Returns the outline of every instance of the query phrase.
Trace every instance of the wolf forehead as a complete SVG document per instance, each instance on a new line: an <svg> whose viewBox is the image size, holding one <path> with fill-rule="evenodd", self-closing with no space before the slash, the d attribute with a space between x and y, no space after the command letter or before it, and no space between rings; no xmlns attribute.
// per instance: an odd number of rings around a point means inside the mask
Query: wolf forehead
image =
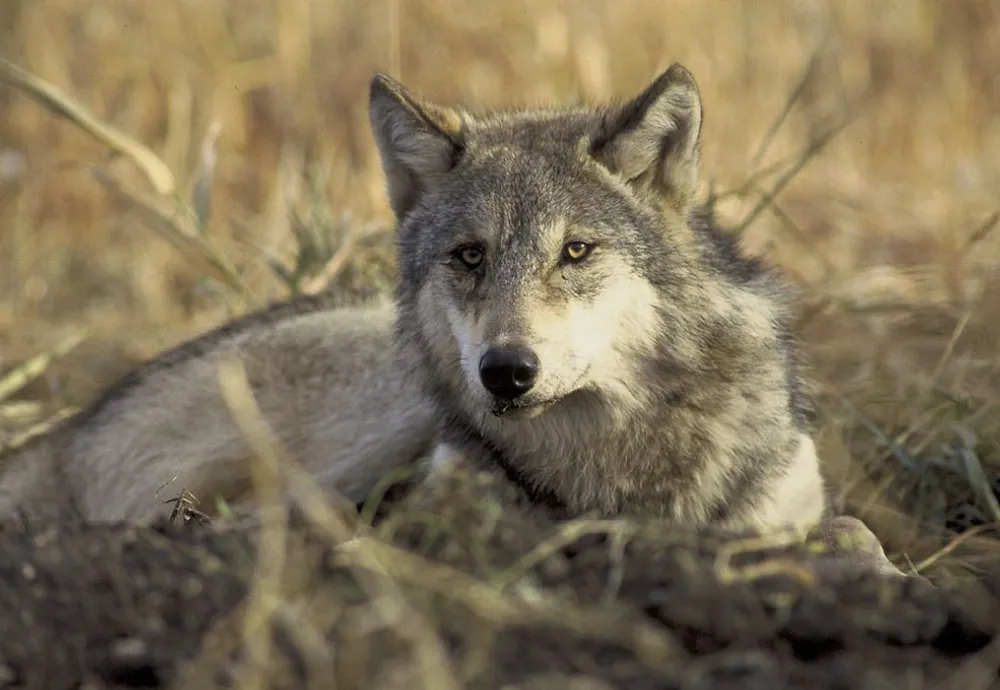
<svg viewBox="0 0 1000 690"><path fill-rule="evenodd" d="M493 242L500 243L517 238L538 243L537 249L552 248L553 234L572 233L585 229L592 234L605 234L626 223L637 223L643 215L621 190L602 177L597 164L575 153L571 141L563 148L551 141L534 147L510 141L498 141L485 147L470 146L450 173L450 178L409 215L407 227L434 226L443 241L456 234L468 235L485 234Z"/></svg>
<svg viewBox="0 0 1000 690"><path fill-rule="evenodd" d="M593 188L596 182L608 182L608 174L592 154L606 137L603 109L576 107L558 109L513 109L482 112L455 110L462 121L461 129L455 133L462 138L452 166L457 179L482 180L492 186L482 191L496 190L492 197L497 198L506 187L516 185L525 192L538 191L550 196L561 194L565 201L577 201L572 190Z"/></svg>

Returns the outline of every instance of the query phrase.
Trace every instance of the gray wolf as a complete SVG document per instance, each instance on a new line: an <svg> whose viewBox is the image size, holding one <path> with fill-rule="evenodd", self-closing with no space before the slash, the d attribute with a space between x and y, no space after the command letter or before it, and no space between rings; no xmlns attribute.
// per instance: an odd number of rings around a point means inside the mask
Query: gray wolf
<svg viewBox="0 0 1000 690"><path fill-rule="evenodd" d="M243 359L261 409L288 453L327 487L359 501L388 469L429 456L435 469L458 463L504 474L532 501L566 516L646 515L680 525L762 530L812 527L829 515L828 503L811 432L797 349L789 327L791 288L717 226L709 210L697 202L702 104L695 81L685 68L674 64L632 100L604 106L482 112L430 103L383 74L371 80L369 114L397 226L399 278L393 303L332 308L306 301L289 302L228 325L163 355L122 382L76 419L0 462L0 513L32 506L34 498L61 485L77 510L89 519L148 519L163 507L150 496L172 478L204 500L247 496L247 448L221 400L214 369L220 357L235 353Z"/></svg>
<svg viewBox="0 0 1000 690"><path fill-rule="evenodd" d="M616 105L480 113L424 102L389 77L377 76L371 85L370 116L398 226L399 258L396 335L401 354L442 416L444 426L432 456L437 465L459 462L502 469L531 496L569 514L647 514L682 524L748 529L814 525L825 513L826 497L808 421L795 344L788 326L789 288L759 261L744 255L735 240L715 226L710 213L694 201L698 186L702 104L696 82L685 68L674 64L634 99Z"/></svg>

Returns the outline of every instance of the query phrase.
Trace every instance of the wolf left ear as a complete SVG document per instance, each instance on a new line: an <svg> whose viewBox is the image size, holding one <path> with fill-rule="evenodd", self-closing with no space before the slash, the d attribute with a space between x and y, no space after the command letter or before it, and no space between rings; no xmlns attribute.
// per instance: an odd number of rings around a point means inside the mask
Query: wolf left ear
<svg viewBox="0 0 1000 690"><path fill-rule="evenodd" d="M697 188L699 177L699 141L702 118L702 106L699 91L693 76L681 65L675 63L641 94L623 106L609 112L603 119L601 131L591 144L590 152L602 164L640 190L653 193L681 212L688 206Z"/></svg>
<svg viewBox="0 0 1000 690"><path fill-rule="evenodd" d="M436 179L453 168L463 148L462 137L462 118L456 110L419 100L397 81L383 74L376 74L371 81L369 99L369 119L387 180L387 189L392 209L399 221L409 213L421 195L434 185Z"/></svg>

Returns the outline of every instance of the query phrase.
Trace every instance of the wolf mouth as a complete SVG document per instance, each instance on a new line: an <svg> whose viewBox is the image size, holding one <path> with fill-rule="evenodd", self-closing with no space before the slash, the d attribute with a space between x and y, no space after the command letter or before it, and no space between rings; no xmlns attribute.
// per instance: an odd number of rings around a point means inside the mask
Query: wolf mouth
<svg viewBox="0 0 1000 690"><path fill-rule="evenodd" d="M575 397L582 390L581 383L586 377L590 370L589 365L578 376L569 393L541 400L533 400L494 398L491 412L495 417L513 421L536 417L549 408L570 398Z"/></svg>
<svg viewBox="0 0 1000 690"><path fill-rule="evenodd" d="M505 399L495 399L490 412L497 418L516 419L531 417L536 416L550 406L558 401L554 399L550 400L533 401L529 402Z"/></svg>

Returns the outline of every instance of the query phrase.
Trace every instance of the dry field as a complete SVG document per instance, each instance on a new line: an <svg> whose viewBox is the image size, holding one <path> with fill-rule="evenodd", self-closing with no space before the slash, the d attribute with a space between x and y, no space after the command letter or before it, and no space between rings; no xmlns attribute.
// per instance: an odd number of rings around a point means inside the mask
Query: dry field
<svg viewBox="0 0 1000 690"><path fill-rule="evenodd" d="M51 362L32 362L38 375L15 392L0 389L0 440L17 436L66 406L78 406L130 366L231 316L303 289L387 286L392 278L391 220L366 113L367 83L374 70L385 70L428 97L483 106L628 96L675 60L691 69L700 85L706 113L702 156L705 194L715 195L722 218L802 287L801 334L807 343L819 405L821 455L844 482L847 507L873 524L894 558L943 581L974 575L999 555L991 528L1000 518L1000 282L1000 4L994 0L876 2L858 0L573 2L553 0L487 2L372 0L180 0L163 4L130 0L5 0L0 5L0 56L72 97L98 121L146 146L167 167L158 188L142 167L0 78L0 377L41 353L55 353Z"/></svg>
<svg viewBox="0 0 1000 690"><path fill-rule="evenodd" d="M366 115L367 82L374 69L389 71L428 96L485 106L628 96L675 59L690 67L701 84L706 111L703 149L705 192L717 195L722 217L804 288L801 331L809 345L821 407L823 456L838 472L858 465L888 471L851 490L870 520L893 521L871 506L911 498L908 508L969 524L1000 520L1000 508L989 492L974 493L1000 466L1000 327L995 316L1000 295L1000 200L1000 10L995 2L725 2L712 5L688 2L426 2L196 1L157 5L119 0L7 0L0 8L0 55L68 94L99 120L147 146L168 168L174 187L162 195L130 160L9 86L0 86L0 372L83 337L18 396L2 423L21 430L63 405L78 405L129 366L246 309L289 294L272 263L305 268L300 287L386 285L392 271L389 215ZM224 271L203 262L205 236ZM180 247L168 239L179 228L192 234ZM181 220L165 230L162 213Z"/></svg>

